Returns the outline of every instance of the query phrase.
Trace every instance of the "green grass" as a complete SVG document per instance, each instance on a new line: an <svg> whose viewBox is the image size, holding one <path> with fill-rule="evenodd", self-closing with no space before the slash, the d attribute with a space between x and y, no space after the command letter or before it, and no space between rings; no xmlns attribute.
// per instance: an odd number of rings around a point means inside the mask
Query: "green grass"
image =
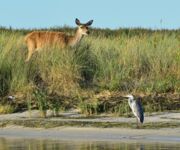
<svg viewBox="0 0 180 150"><path fill-rule="evenodd" d="M141 29L121 29L117 30L101 29L93 29L91 35L83 39L80 45L75 48L59 49L58 48L44 49L39 53L35 53L28 64L24 62L27 54L27 49L23 39L28 30L16 30L1 28L0 31L0 97L4 98L10 95L15 95L17 103L27 104L27 108L32 109L35 107L44 110L44 106L40 105L42 93L45 100L45 109L53 109L55 110L73 108L80 108L83 112L88 114L108 111L121 113L127 113L128 109L126 104L120 103L110 108L103 106L93 97L102 91L107 90L112 92L117 91L120 93L132 93L136 95L140 93L146 95L161 94L165 93L176 94L180 92L180 52L179 39L180 30L162 31L156 31ZM143 102L146 111L160 111L172 108L162 106L160 101L147 99L149 100ZM52 30L73 33L73 29L66 27L65 28L49 29ZM33 94L39 90L41 94L39 99L39 94ZM169 99L167 99L164 104L169 104ZM172 109L178 109L178 105Z"/></svg>

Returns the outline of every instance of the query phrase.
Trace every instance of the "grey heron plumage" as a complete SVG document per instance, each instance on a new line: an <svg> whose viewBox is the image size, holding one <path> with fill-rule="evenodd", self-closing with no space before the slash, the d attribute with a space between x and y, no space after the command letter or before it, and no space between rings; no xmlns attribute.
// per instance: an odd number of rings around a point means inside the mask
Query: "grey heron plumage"
<svg viewBox="0 0 180 150"><path fill-rule="evenodd" d="M144 121L144 113L140 99L142 99L140 97L136 99L135 100L133 95L128 95L124 97L128 98L128 103L132 111L136 118L137 118L138 122L143 123Z"/></svg>

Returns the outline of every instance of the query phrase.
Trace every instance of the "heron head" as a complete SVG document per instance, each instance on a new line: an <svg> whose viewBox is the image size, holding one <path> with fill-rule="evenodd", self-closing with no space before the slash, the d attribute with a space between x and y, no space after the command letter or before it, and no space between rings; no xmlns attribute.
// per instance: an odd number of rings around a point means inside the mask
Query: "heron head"
<svg viewBox="0 0 180 150"><path fill-rule="evenodd" d="M130 106L131 108L132 105L131 104L134 100L134 96L130 94L123 97L125 98L129 98L127 99Z"/></svg>
<svg viewBox="0 0 180 150"><path fill-rule="evenodd" d="M132 99L133 101L134 97L134 96L130 94L127 95L122 97L130 99Z"/></svg>

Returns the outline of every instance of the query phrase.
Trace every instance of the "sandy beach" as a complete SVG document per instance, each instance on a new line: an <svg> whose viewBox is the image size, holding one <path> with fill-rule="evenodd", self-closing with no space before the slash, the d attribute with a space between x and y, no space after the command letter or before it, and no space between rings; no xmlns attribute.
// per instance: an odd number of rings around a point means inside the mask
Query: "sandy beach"
<svg viewBox="0 0 180 150"><path fill-rule="evenodd" d="M48 120L55 121L79 121L86 122L84 121L91 122L108 122L127 123L136 123L136 118L134 117L121 117L110 115L101 115L93 117L86 117L82 114L81 114L77 111L72 110L72 111L65 112L59 113L59 116L61 117L52 117L52 113L51 111L47 111L47 116ZM154 112L156 113L146 114L145 113L145 118L144 123L148 123L167 122L176 122L180 123L180 112ZM29 113L28 111L16 113L8 114L4 114L0 115L0 121L7 120L17 120L36 119L40 119L39 111L38 110L34 110L32 111L31 112L31 117L29 117Z"/></svg>
<svg viewBox="0 0 180 150"><path fill-rule="evenodd" d="M122 141L127 142L127 141L131 142L135 141L144 142L161 142L176 143L180 142L180 128L164 128L156 130L152 129L136 129L114 128L89 128L67 127L61 127L49 129L32 128L28 128L17 126L8 126L8 127L0 129L0 137L10 138L14 138L35 139L43 139L54 140L75 141L111 141L109 142L116 141Z"/></svg>
<svg viewBox="0 0 180 150"><path fill-rule="evenodd" d="M45 139L49 139L49 140L53 139L73 141L135 141L154 142L158 141L163 142L180 142L180 126L179 128L180 118L180 113L170 113L166 112L164 113L154 114L145 117L145 124L154 124L160 122L160 123L164 122L170 125L172 121L178 124L178 126L174 127L170 126L170 127L154 129L148 128L137 129L133 128L123 128L125 127L119 128L118 127L112 128L98 128L91 126L86 127L76 126L59 126L51 128L43 128L43 119L41 128L32 128L10 123L5 126L0 128L0 137L12 138ZM65 121L69 122L70 121L87 122L96 122L117 123L129 123L130 125L135 122L135 118L115 117L87 118L73 118L78 115L72 112L63 113L64 117L52 117L45 119L51 122L55 121L58 122ZM27 116L27 112L22 113L18 113L12 114L0 115L0 123L7 120L11 121L14 120L18 120L22 122L29 121ZM37 111L32 112L32 116L38 120L37 115ZM35 120L30 120L33 121Z"/></svg>

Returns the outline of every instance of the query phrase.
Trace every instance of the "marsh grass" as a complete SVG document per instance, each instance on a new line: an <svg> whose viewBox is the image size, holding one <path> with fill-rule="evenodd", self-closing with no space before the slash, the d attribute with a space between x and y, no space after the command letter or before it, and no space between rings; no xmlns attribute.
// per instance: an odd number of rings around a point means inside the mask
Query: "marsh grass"
<svg viewBox="0 0 180 150"><path fill-rule="evenodd" d="M40 106L37 102L41 99L46 103L47 101L47 109L52 108L58 114L59 110L71 105L74 107L79 107L84 113L91 114L106 111L96 100L89 103L81 99L89 99L88 94L83 94L89 91L95 94L104 90L117 91L124 93L133 93L137 94L142 93L146 94L155 93L180 93L180 61L179 30L175 31L156 31L140 29L130 29L108 30L94 29L89 37L85 37L82 41L81 44L74 48L60 49L56 47L46 48L40 52L34 54L30 62L26 63L24 61L27 54L27 49L23 40L25 33L30 32L26 30L10 30L2 28L0 31L0 97L5 97L9 95L15 95L17 101L21 101L25 103L29 99L28 108L32 109L30 104L34 103ZM143 102L147 111L158 111L171 108L161 108L160 102L156 101ZM129 111L126 105L122 103L111 110L119 114L126 113ZM65 28L63 29L71 33L75 31L70 28ZM40 98L39 100L39 94L34 94L38 91L42 91ZM49 29L52 30L61 31L63 28L58 29ZM153 103L157 104L155 109Z"/></svg>
<svg viewBox="0 0 180 150"><path fill-rule="evenodd" d="M99 107L100 109L98 102L99 101L86 102L88 101L81 101L78 106L80 108L81 112L82 113L86 115L86 116L97 115L99 112L100 114Z"/></svg>
<svg viewBox="0 0 180 150"><path fill-rule="evenodd" d="M15 110L14 106L7 104L4 105L0 104L0 114L6 114L15 112Z"/></svg>

